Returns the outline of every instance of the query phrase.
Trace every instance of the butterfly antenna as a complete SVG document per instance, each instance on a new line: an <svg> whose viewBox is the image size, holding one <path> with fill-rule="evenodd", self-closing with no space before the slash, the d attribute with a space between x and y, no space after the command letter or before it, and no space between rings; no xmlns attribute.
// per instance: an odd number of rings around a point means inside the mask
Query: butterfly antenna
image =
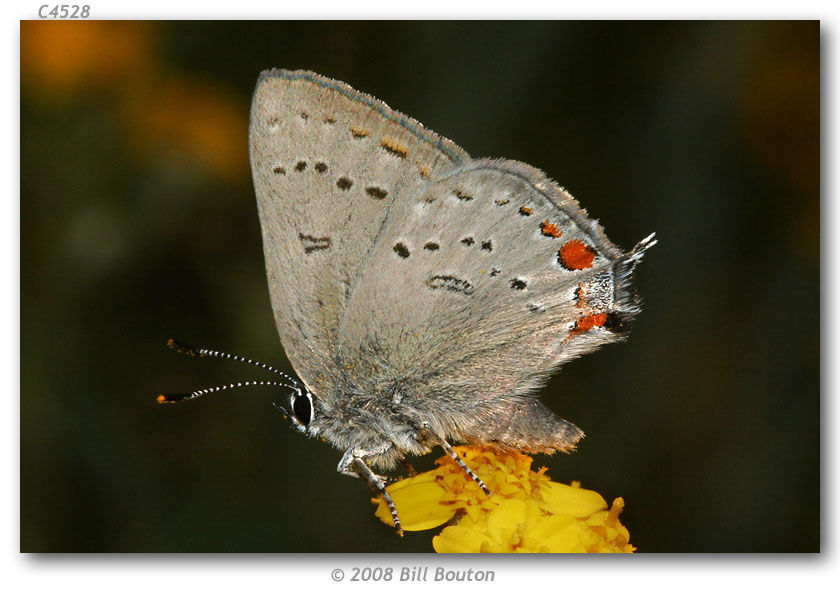
<svg viewBox="0 0 840 600"><path fill-rule="evenodd" d="M257 386L269 386L289 388L299 393L299 389L284 383L273 381L243 381L199 390L186 394L182 393L168 394L161 394L157 396L157 402L161 404L167 404L179 402L192 399L213 393L242 387Z"/></svg>
<svg viewBox="0 0 840 600"><path fill-rule="evenodd" d="M233 360L259 367L284 378L292 384L292 389L298 390L301 386L298 382L281 371L262 362L225 352L195 347L171 338L167 342L167 346L171 349L191 357L206 357L221 358Z"/></svg>

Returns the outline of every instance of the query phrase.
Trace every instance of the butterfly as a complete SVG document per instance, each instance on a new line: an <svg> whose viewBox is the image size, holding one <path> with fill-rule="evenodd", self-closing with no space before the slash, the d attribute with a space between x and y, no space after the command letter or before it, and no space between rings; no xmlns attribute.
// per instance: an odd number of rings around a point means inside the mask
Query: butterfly
<svg viewBox="0 0 840 600"><path fill-rule="evenodd" d="M509 159L473 159L459 146L378 100L339 81L310 72L275 69L261 73L253 96L250 120L250 158L260 220L270 298L279 337L298 380L253 360L170 341L171 347L196 356L221 356L253 363L282 376L283 382L248 382L290 388L291 394L279 406L303 434L324 439L343 452L337 471L365 479L387 501L399 533L399 517L378 470L389 470L408 457L440 445L487 494L487 487L456 453L449 442L478 444L504 451L547 453L572 450L584 433L540 403L533 394L561 364L626 336L641 306L632 275L647 250L657 242L651 233L627 253L616 247L571 195L535 167ZM162 395L160 401L175 401L246 383L200 391L191 395Z"/></svg>

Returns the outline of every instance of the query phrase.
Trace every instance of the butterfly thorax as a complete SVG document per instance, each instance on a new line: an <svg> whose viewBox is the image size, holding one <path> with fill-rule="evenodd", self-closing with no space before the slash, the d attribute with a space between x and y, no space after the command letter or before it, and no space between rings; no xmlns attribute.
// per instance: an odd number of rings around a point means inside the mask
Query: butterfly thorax
<svg viewBox="0 0 840 600"><path fill-rule="evenodd" d="M398 391L375 397L368 394L361 395L344 393L325 402L315 399L315 417L306 434L322 438L341 451L357 449L364 450L376 449L369 456L369 462L376 467L388 469L394 468L400 459L407 456L425 454L430 448L423 442L421 433L424 423L423 417L407 403L402 392Z"/></svg>

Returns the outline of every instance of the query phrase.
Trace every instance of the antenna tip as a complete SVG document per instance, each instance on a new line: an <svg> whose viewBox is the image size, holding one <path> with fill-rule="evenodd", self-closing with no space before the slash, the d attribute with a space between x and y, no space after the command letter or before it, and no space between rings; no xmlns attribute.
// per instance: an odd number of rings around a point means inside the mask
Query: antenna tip
<svg viewBox="0 0 840 600"><path fill-rule="evenodd" d="M174 339L175 338L169 338L167 341L167 346L171 349L189 356L195 356L193 357L201 356L199 352L193 347L189 345Z"/></svg>
<svg viewBox="0 0 840 600"><path fill-rule="evenodd" d="M159 394L155 400L160 404L164 404L175 403L180 401L186 398L189 394Z"/></svg>

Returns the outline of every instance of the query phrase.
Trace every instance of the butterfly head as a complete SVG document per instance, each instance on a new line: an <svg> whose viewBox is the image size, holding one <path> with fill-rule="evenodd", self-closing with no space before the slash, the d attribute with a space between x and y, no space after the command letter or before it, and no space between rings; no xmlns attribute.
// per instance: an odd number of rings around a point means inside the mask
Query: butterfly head
<svg viewBox="0 0 840 600"><path fill-rule="evenodd" d="M264 386L281 387L292 391L285 400L274 402L274 406L290 419L299 431L312 435L318 435L318 415L315 408L315 399L311 392L299 381L264 363L240 356L224 352L196 347L171 339L166 343L170 348L188 356L200 358L207 357L230 359L262 368L285 380L281 381L272 380L242 381L200 390L187 394L161 394L156 398L159 403L170 404L217 392L241 387Z"/></svg>
<svg viewBox="0 0 840 600"><path fill-rule="evenodd" d="M313 430L317 421L317 417L314 399L310 391L304 387L300 388L294 389L285 401L275 401L274 406L289 418L297 430L303 433L314 433Z"/></svg>

